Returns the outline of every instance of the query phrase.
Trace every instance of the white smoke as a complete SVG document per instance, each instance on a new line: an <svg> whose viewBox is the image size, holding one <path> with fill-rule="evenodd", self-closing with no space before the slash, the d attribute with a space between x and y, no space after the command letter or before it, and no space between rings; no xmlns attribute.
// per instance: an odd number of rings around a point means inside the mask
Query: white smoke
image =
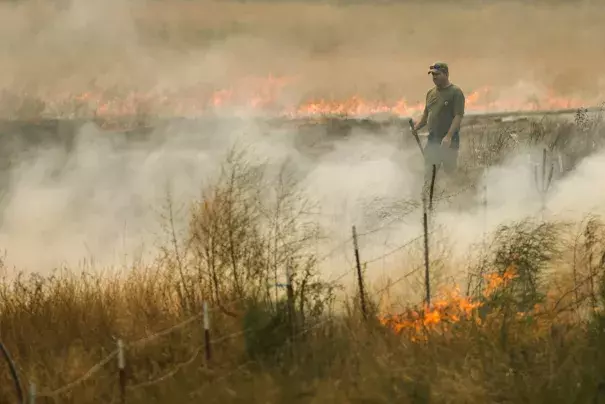
<svg viewBox="0 0 605 404"><path fill-rule="evenodd" d="M8 90L37 89L46 94L75 91L90 84L109 89L139 87L161 91L207 84L228 87L239 77L281 72L303 76L284 101L288 104L315 92L343 94L359 93L370 99L384 89L385 97L420 99L431 82L422 82L427 64L445 56L451 64L454 81L466 89L487 83L512 88L512 93L525 99L555 82L582 86L582 75L563 75L534 65L536 42L546 41L554 47L548 25L541 37L531 23L532 36L504 21L495 30L482 27L506 20L517 9L481 8L479 13L498 15L502 19L478 18L474 10L460 11L457 41L444 56L440 35L426 34L425 13L449 18L448 8L416 10L418 25L401 24L399 14L371 8L362 9L363 18L373 13L372 35L350 23L359 17L359 10L321 6L330 15L320 24L311 5L291 26L266 26L265 21L283 21L261 13L249 17L253 22L226 33L219 29L220 14L196 16L179 10L147 16L161 8L159 2L91 1L77 0L58 11L46 4L1 5L0 44L3 72L0 82ZM168 188L179 206L196 199L236 140L249 147L252 157L279 162L287 159L298 169L305 194L321 206L318 218L330 238L321 251L328 252L349 238L353 224L361 234L382 226L381 230L360 238L363 260L383 255L421 234L421 211L417 209L406 215L398 214L396 207L411 199L418 203L422 172L417 148L401 149L396 131L386 135L360 129L328 144L304 152L296 145L308 139L287 126L279 128L254 121L241 112L233 122L172 125L156 131L149 141L116 145L111 135L102 132L92 124L80 128L75 149L68 156L59 148L40 149L35 156L10 169L10 182L3 201L0 246L7 250L9 266L44 272L64 262L71 265L85 258L93 258L100 266L126 262L141 251L153 252L160 232L159 215ZM521 153L500 166L491 168L485 180L487 187L487 212L480 210L481 186L477 187L474 204L455 207L438 202L434 222L446 228L455 251L460 253L501 223L536 215L541 205L525 155ZM605 196L598 188L604 170L602 153L586 159L574 173L554 184L546 202L549 216L576 217L591 209L602 209ZM585 60L598 65L593 46L586 45L589 52L580 47L567 47L566 59L582 66ZM325 262L325 271L337 275L352 255L350 243L342 245L335 260ZM192 31L205 29L197 20L206 22L214 39L203 39L197 47L187 42ZM561 51L542 56L561 73L574 71L572 66L559 62ZM574 24L553 24L558 31L569 25L568 37L576 32ZM377 262L386 270L401 257L393 254L392 261ZM473 61L459 55L475 54L482 49L482 56ZM558 11L550 17L569 16L569 10ZM586 29L602 33L602 25L591 25ZM380 216L389 211L402 220ZM512 54L518 63L508 63ZM487 47L498 45L498 53ZM508 87L521 81L521 87Z"/></svg>
<svg viewBox="0 0 605 404"><path fill-rule="evenodd" d="M322 242L320 253L326 253L350 238L352 225L356 225L359 233L374 232L360 238L363 261L378 257L422 234L421 209L387 210L391 214L381 218L379 213L391 204L409 201L419 201L422 172L417 148L401 149L395 130L389 137L358 129L349 136L328 141L322 146L330 148L319 155L320 144L306 150L296 144L305 142L304 136L291 129L271 128L254 122L239 121L210 127L201 123L188 128L172 126L151 135L149 140L129 143L112 141L112 135L100 132L92 123L81 128L73 151L67 155L57 147L38 151L36 156L10 169L10 184L3 201L0 244L8 253L8 263L22 269L45 272L62 263L73 266L83 259L93 260L99 265L120 265L144 251L151 257L155 251L155 243L162 238L160 215L169 189L175 206L184 206L200 197L202 188L211 183L228 152L237 144L247 151L249 159L278 165L287 160L296 169L303 195L318 204L319 211L315 218L330 239ZM482 208L483 188L481 184L466 192L474 199L459 206L449 206L447 200L435 202L434 223L442 228L460 257L487 232L492 232L501 224L539 215L542 203L533 183L533 169L524 153L520 153L499 166L491 167L485 178L487 193L487 211ZM605 169L605 153L600 153L585 159L573 173L553 184L546 200L548 217L564 219L579 219L588 212L601 212L605 203L605 193L596 188ZM333 275L342 272L352 257L351 242L344 244L332 260L326 261L326 274ZM402 256L396 255L381 263L386 268ZM187 211L182 211L178 225L185 226Z"/></svg>

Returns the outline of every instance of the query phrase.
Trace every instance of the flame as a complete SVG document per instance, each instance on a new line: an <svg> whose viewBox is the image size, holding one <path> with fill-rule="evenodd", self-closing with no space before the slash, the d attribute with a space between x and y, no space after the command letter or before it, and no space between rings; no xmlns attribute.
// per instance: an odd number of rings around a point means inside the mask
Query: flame
<svg viewBox="0 0 605 404"><path fill-rule="evenodd" d="M385 315L378 318L382 324L393 329L396 333L408 335L412 341L422 340L425 335L424 331L434 330L438 327L443 328L450 324L457 323L464 319L471 319L476 310L481 306L481 302L477 302L468 297L462 296L458 288L456 288L445 295L446 297L433 302L431 306L425 306L420 310L411 308L400 314L394 315Z"/></svg>
<svg viewBox="0 0 605 404"><path fill-rule="evenodd" d="M379 317L379 321L399 334L406 334L412 341L425 340L427 331L434 331L438 327L443 330L447 329L449 324L454 324L464 320L470 320L480 324L480 318L474 315L477 309L483 306L483 301L474 300L470 297L461 295L459 288L455 287L452 291L445 291L445 297L434 301L430 306L425 305L421 310L411 308L400 314L394 315L388 314ZM515 266L510 266L503 274L494 273L483 276L488 283L483 292L484 297L489 297L498 291L506 287L511 281L517 277Z"/></svg>
<svg viewBox="0 0 605 404"><path fill-rule="evenodd" d="M131 91L119 94L116 90L96 89L76 94L71 93L36 95L45 105L43 115L58 118L74 117L87 114L93 117L105 118L151 114L159 116L198 116L207 113L233 112L241 109L263 114L270 114L291 117L309 117L325 115L368 116L379 114L389 114L397 116L414 116L420 114L424 107L423 102L413 102L403 97L392 101L371 100L357 94L345 99L312 98L296 102L285 101L293 98L289 85L296 81L296 77L280 77L270 75L264 78L250 77L240 80L227 88L212 88L200 85L178 90ZM466 110L471 113L525 110L576 108L588 106L586 100L558 97L551 91L539 99L523 99L516 97L499 97L491 87L483 87L466 93Z"/></svg>
<svg viewBox="0 0 605 404"><path fill-rule="evenodd" d="M517 277L516 271L513 265L502 274L493 273L484 275L484 277L487 283L483 292L483 296L487 298L510 283L513 279Z"/></svg>

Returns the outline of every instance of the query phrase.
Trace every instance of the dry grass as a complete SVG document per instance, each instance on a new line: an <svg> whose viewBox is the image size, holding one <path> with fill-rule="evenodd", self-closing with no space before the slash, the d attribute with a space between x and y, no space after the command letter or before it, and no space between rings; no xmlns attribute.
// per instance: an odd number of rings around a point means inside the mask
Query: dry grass
<svg viewBox="0 0 605 404"><path fill-rule="evenodd" d="M318 273L319 258L313 249L323 238L307 214L310 208L298 193L287 167L269 179L263 165L253 165L234 153L216 182L191 209L189 232L182 237L175 235L170 206L166 217L168 241L150 266L135 265L122 271L81 273L64 269L47 276L14 276L13 268L4 268L0 288L0 339L14 359L24 390L34 381L41 403L119 402L115 338L126 341L127 403L244 402L458 403L575 402L604 402L604 370L605 226L597 216L580 223L524 221L499 228L487 250L479 249L458 271L465 279L460 296L450 297L446 276L434 276L432 287L444 297L435 296L433 309L426 310L409 296L422 295L422 279L412 278L409 294L401 297L405 314L390 328L383 319L389 288L370 294L370 320L362 321L357 296L341 296L337 284L327 282ZM421 99L427 86L417 80L429 62L446 58L452 65L456 82L469 89L490 81L495 87L513 84L521 77L563 94L597 95L603 87L592 75L578 74L578 66L598 65L602 55L594 53L604 37L599 5L587 3L546 7L499 4L481 6L408 4L331 6L311 3L141 2L131 7L122 2L105 2L102 9L82 1L72 14L32 1L1 6L0 46L4 54L2 86L20 97L29 92L33 117L44 107L35 97L99 87L104 91L154 86L185 87L202 82L220 87L248 74L301 75L293 98L316 94L399 98L404 87L412 99ZM461 172L453 186L461 191L475 185L485 168L499 163L528 144L565 159L555 178L563 178L584 158L603 146L604 136L602 121L579 113L573 123L521 121L490 126L477 122L466 127ZM206 362L201 312L204 300L211 305L212 359ZM0 365L0 402L15 402L16 396L5 362ZM288 306L281 287L287 273L292 273L293 305ZM416 272L413 250L402 274ZM435 26L458 40L446 46ZM437 267L447 259L435 252L432 263ZM418 206L400 203L405 215Z"/></svg>
<svg viewBox="0 0 605 404"><path fill-rule="evenodd" d="M552 293L540 309L522 308L528 296L539 302L538 290L527 292L528 281L501 288L502 293L486 300L482 309L465 318L433 320L427 329L420 328L414 336L426 336L414 342L406 333L399 337L373 321L364 325L357 311L320 318L308 313L302 329L310 329L289 345L282 311L273 309L261 316L246 305L223 304L223 309L212 312L213 338L236 336L214 344L211 363L205 363L200 348L203 344L201 321L195 321L170 334L127 348L128 378L128 402L192 402L197 399L213 402L280 402L284 400L327 402L339 401L406 402L446 401L451 402L583 402L596 396L601 381L596 370L603 366L599 347L603 340L600 316L578 320L587 307L574 299L595 296L598 308L603 304L596 290L587 289L585 282L580 293L575 293L573 282L552 279L538 289L550 288ZM37 381L42 394L78 378L115 348L113 338L118 336L131 343L175 324L200 311L200 307L182 308L178 291L182 286L176 275L178 268L159 265L155 268L133 270L122 276L79 276L63 272L47 279L24 279L2 284L2 339L12 353L22 379ZM562 265L552 257L535 258L530 250L552 249L545 240L535 237L539 233L548 239L553 227L534 228L530 224L525 235L519 228L511 230L519 235L513 245L501 246L499 258L492 262L496 272L513 262L547 272L549 265ZM88 380L48 402L111 402L117 399L116 366L113 360ZM3 366L2 397L12 397L12 386ZM602 269L595 258L594 281L600 280ZM167 379L149 385L141 384L167 374ZM582 265L582 273L576 273L579 279L587 278L587 265ZM604 253L603 247L594 245L594 256ZM603 226L599 225L599 243L603 242ZM531 265L541 258L546 267Z"/></svg>
<svg viewBox="0 0 605 404"><path fill-rule="evenodd" d="M487 250L477 251L463 269L468 281L455 298L444 292L452 285L434 278L434 307L427 311L413 301L404 299L408 317L397 318L394 330L383 324L384 293L370 295L370 320L363 322L355 295L336 301L337 289L317 275L317 258L312 249L321 236L306 215L308 209L285 165L275 179L266 176L266 166L248 163L244 155L233 153L214 185L204 191L203 199L192 208L189 234L181 239L171 232L171 214L166 216L170 242L159 252L157 261L148 267L136 266L122 272L76 274L64 269L47 277L5 278L0 287L0 337L13 357L24 386L34 380L42 397L81 377L115 349L115 337L127 341L127 402L282 402L286 400L298 402L594 402L601 399L604 382L599 376L605 363L600 348L605 340L602 315L605 254L605 226L597 216L581 223L524 221L499 228ZM119 398L115 356L89 377L50 398L39 398L39 402L116 402ZM213 345L211 361L203 359L202 301L210 301ZM574 124L560 124L576 135L590 125L594 142L603 140L596 121L579 117ZM488 164L510 152L497 133L489 135L493 142L477 153L491 153ZM293 318L276 283L283 283L287 267L293 276ZM11 402L16 397L5 365L1 372L0 396ZM522 138L531 143L540 132L545 143L558 132L542 123ZM580 153L571 141L560 148L569 154ZM482 163L467 157L469 164ZM444 259L433 255L434 262Z"/></svg>

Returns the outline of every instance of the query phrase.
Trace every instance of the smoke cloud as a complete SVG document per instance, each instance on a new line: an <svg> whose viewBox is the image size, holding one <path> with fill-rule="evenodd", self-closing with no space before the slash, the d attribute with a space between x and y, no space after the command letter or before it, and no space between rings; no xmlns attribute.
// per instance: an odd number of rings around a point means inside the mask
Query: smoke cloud
<svg viewBox="0 0 605 404"><path fill-rule="evenodd" d="M106 1L102 3L82 0L56 3L29 1L0 6L1 85L6 92L42 94L46 96L97 89L185 89L202 83L225 88L245 77L272 74L296 77L282 100L286 104L314 95L348 96L356 94L371 98L406 98L420 101L431 84L425 74L427 63L446 59L452 67L452 80L469 91L486 85L526 97L551 90L562 96L595 97L603 93L603 78L577 73L577 66L599 65L605 56L596 52L605 33L594 7L565 5L546 8L514 4L453 6L448 4L334 6L295 2L287 4L262 3ZM322 151L299 147L308 140L294 129L273 127L241 114L239 120L169 126L155 130L149 141L120 143L91 123L80 128L74 149L69 153L58 147L47 147L8 169L9 183L3 197L0 244L7 252L10 266L43 272L62 263L73 265L88 258L103 266L124 263L143 251L151 251L160 236L159 214L168 189L180 206L199 197L201 188L210 181L234 142L251 146L251 156L275 162L290 161L298 170L303 191L322 208L317 217L330 238L323 253L348 240L353 223L361 233L382 226L382 230L361 238L364 260L383 254L422 234L419 209L395 221L380 215L401 201L418 200L422 177L417 148L402 148L397 130L378 136L370 130L356 129L349 136L324 142ZM501 223L536 215L540 206L527 156L522 152L487 173L487 213L480 210L481 186L470 205L454 207L437 203L435 222L447 230L453 250L461 254ZM575 172L556 183L548 197L549 215L575 218L605 205L605 194L596 188L605 172L605 153L586 158ZM351 260L350 246L344 243L335 259L325 261L325 272L337 275ZM375 265L386 271L395 261L382 260ZM370 277L381 274L378 268Z"/></svg>
<svg viewBox="0 0 605 404"><path fill-rule="evenodd" d="M585 66L598 66L604 62L600 49L605 32L600 20L600 5L579 1L556 5L531 5L507 2L467 2L463 5L437 1L430 4L399 4L377 5L373 2L349 5L295 1L284 3L266 2L180 1L111 0L100 3L89 0L58 0L54 2L26 0L0 4L0 51L2 55L0 84L5 91L43 95L50 100L60 94L93 91L184 91L201 85L222 89L240 86L244 78L274 75L291 79L281 95L283 103L293 103L313 96L343 98L356 95L373 100L395 100L403 97L413 103L422 101L430 82L425 73L428 65L438 59L450 62L452 80L469 92L488 86L493 89L495 98L516 94L524 100L556 95L567 98L574 97L591 101L603 95L605 81L600 73L585 74Z"/></svg>

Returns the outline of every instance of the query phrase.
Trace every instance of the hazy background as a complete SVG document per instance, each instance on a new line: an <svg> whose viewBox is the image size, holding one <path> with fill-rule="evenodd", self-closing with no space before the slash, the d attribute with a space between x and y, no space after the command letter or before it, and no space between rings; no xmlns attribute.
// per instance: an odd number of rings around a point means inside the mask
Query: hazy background
<svg viewBox="0 0 605 404"><path fill-rule="evenodd" d="M101 2L87 0L25 1L2 3L0 7L0 84L4 90L42 94L51 99L67 92L78 93L94 89L98 91L131 89L184 91L197 85L221 89L242 86L246 78L272 75L287 78L287 88L281 93L284 103L315 97L347 97L358 95L369 98L422 100L430 81L426 74L427 65L439 59L451 63L451 78L468 92L487 86L507 92L516 91L520 97L545 96L550 92L558 96L592 98L603 93L604 87L601 65L605 59L602 49L605 32L602 22L604 7L600 2L580 1L561 2L545 1L530 5L524 2L504 1L359 2L351 5L339 5L326 2L276 2L109 0Z"/></svg>
<svg viewBox="0 0 605 404"><path fill-rule="evenodd" d="M552 93L562 97L596 98L605 88L601 65L605 62L603 6L584 2L531 6L510 2L421 3L337 5L295 2L271 2L74 0L60 2L26 1L0 5L0 86L7 92L35 94L52 100L56 94L140 90L186 90L192 86L227 88L253 77L289 77L287 90L280 93L284 103L297 102L312 97L347 97L355 95L371 98L421 100L431 84L425 68L436 59L450 62L452 80L468 91L488 85L524 97ZM93 124L82 128L75 152L68 156L54 148L37 151L37 158L11 168L11 184L2 201L3 215L0 227L0 245L8 251L8 262L22 268L44 271L59 263L94 259L98 264L127 263L143 248L152 248L159 234L159 214L169 186L178 206L198 196L203 183L216 169L236 138L252 146L254 155L278 163L289 158L301 172L303 190L323 208L318 218L333 237L326 250L349 237L351 224L358 223L361 232L373 225L365 220L382 202L416 197L418 167L412 163L417 149L403 150L397 145L397 133L379 139L362 130L347 139L336 140L332 151L317 160L294 148L296 133L264 127L250 120L233 126L164 129L155 134L156 142L126 150L116 147ZM476 208L440 208L439 222L456 231L454 239L465 247L479 239L486 222L489 229L504 221L535 214L539 209L526 156L512 156L509 163L490 172L487 222ZM596 206L605 207L605 195L595 189L605 171L605 156L597 155L555 188L549 207L553 214L576 218ZM421 234L419 214L388 230L362 240L364 259L379 255ZM348 244L338 258L345 262L352 258ZM329 270L339 272L334 261ZM52 168L64 167L58 175Z"/></svg>

